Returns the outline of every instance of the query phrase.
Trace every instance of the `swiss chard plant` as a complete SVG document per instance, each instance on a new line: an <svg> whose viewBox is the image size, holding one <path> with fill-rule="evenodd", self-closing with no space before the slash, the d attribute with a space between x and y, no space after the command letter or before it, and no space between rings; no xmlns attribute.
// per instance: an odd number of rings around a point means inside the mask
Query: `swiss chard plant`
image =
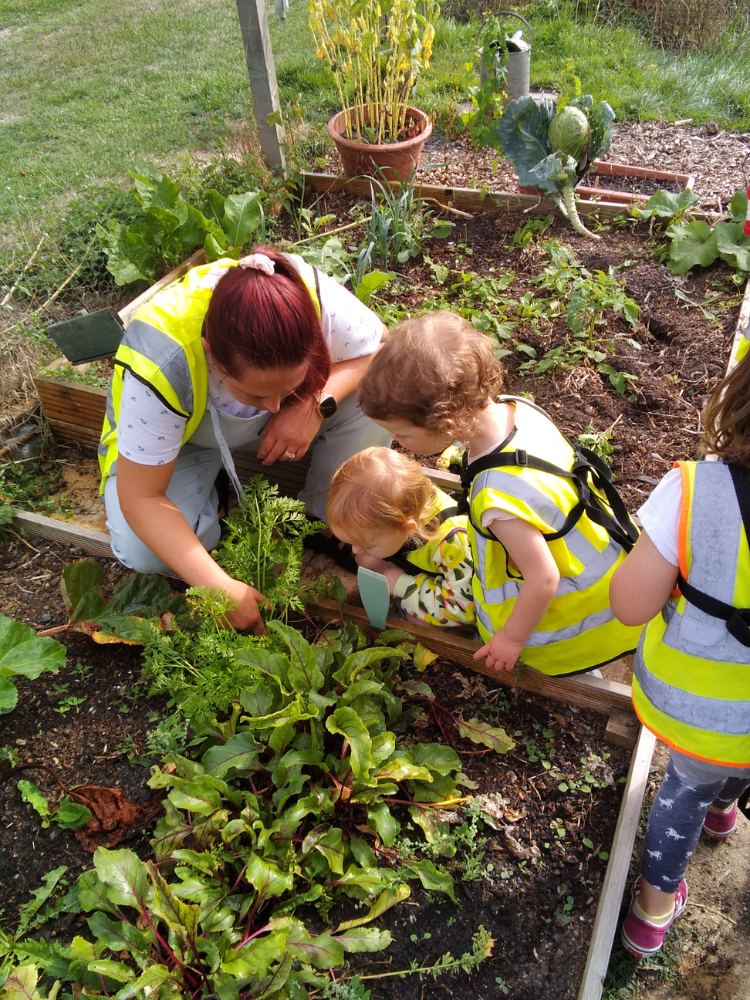
<svg viewBox="0 0 750 1000"><path fill-rule="evenodd" d="M54 639L38 636L34 630L24 624L0 614L0 715L9 713L16 707L18 700L18 693L12 678L16 676L23 676L35 680L43 672L57 673L65 664L66 648Z"/></svg>
<svg viewBox="0 0 750 1000"><path fill-rule="evenodd" d="M208 262L223 257L240 257L243 246L259 228L261 243L265 237L265 219L261 192L242 192L225 197L214 189L205 190L201 205L190 204L183 196L178 185L165 175L134 175L136 197L142 208L142 216L126 225L112 218L96 227L99 242L107 257L107 267L119 286L139 281L153 282L160 260L172 268L188 254L202 245Z"/></svg>
<svg viewBox="0 0 750 1000"><path fill-rule="evenodd" d="M578 214L575 197L575 189L591 167L593 160L609 150L614 132L614 112L606 101L595 104L591 95L582 95L574 98L560 110L554 100L546 96L538 103L530 96L508 104L497 127L497 139L500 148L517 173L520 185L535 187L552 198L577 232L587 237L598 238L584 227Z"/></svg>

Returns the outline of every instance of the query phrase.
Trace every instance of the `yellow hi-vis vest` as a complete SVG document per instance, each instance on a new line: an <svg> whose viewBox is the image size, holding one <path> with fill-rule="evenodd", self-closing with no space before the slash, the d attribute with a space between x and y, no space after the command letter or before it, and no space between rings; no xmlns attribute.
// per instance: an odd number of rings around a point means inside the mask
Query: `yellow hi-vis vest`
<svg viewBox="0 0 750 1000"><path fill-rule="evenodd" d="M726 621L729 608L720 617L707 613L682 594L671 598L661 613L646 626L634 660L633 703L641 722L667 744L685 754L717 764L750 767L750 632L747 628L748 612ZM678 540L681 586L703 605L705 597L736 609L750 609L750 553L730 466L718 462L678 463L682 484L682 502Z"/></svg>
<svg viewBox="0 0 750 1000"><path fill-rule="evenodd" d="M107 400L106 412L98 452L99 463L102 476L100 488L102 494L109 475L115 474L118 454L117 431L125 370L129 371L140 381L148 385L166 407L186 420L182 444L187 442L201 423L207 404L207 363L201 340L204 320L215 286L229 269L238 265L238 260L221 258L213 263L197 266L163 289L141 307L128 327L114 359L114 371ZM321 310L315 269L297 255L286 255L303 279L320 318Z"/></svg>
<svg viewBox="0 0 750 1000"><path fill-rule="evenodd" d="M436 502L425 521L426 525L442 514L441 522L435 537L423 541L419 540L417 547L404 546L393 556L389 557L388 561L393 563L407 573L414 575L421 573L436 575L445 570L437 569L434 555L446 538L458 532L468 532L468 518L464 515L459 515L456 501L442 491L436 488Z"/></svg>
<svg viewBox="0 0 750 1000"><path fill-rule="evenodd" d="M482 513L496 507L531 524L544 535L561 576L555 597L519 656L520 661L549 675L563 675L589 670L635 649L641 629L620 624L609 605L609 583L614 570L622 562L637 533L611 483L611 475L596 457L580 449L578 454L544 411L522 398L500 397L499 401L515 404L515 427L495 452L470 464L462 477L467 490L470 518L469 528L475 571L473 585L479 629L485 642L508 621L524 579L501 543L481 527ZM513 463L492 468L492 461L505 455L514 455ZM612 506L619 507L619 525L627 525L625 534L617 528ZM607 496L593 485L592 472L607 489ZM557 472L539 470L539 466L554 468ZM580 469L581 481L575 479L575 470Z"/></svg>

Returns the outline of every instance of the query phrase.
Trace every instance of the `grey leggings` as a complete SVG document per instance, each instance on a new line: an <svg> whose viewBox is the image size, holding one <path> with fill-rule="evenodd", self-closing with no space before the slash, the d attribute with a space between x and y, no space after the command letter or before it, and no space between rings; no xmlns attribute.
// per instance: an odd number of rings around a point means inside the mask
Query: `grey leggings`
<svg viewBox="0 0 750 1000"><path fill-rule="evenodd" d="M706 815L712 804L721 809L729 807L750 784L750 768L738 769L709 764L673 751L670 757L664 779L654 799L648 822L641 867L642 876L654 887L668 893L676 892L698 842Z"/></svg>

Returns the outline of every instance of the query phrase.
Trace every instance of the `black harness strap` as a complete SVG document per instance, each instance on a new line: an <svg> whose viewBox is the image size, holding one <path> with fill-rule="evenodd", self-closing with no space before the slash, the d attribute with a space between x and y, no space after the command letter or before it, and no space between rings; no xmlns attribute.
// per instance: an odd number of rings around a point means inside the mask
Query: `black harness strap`
<svg viewBox="0 0 750 1000"><path fill-rule="evenodd" d="M423 574L434 576L441 575L439 570L423 569L408 559L408 553L421 547L421 543L415 539L407 542L393 555L388 557L386 561L395 565L405 573L412 576ZM451 518L459 514L459 504L441 510L432 520L438 519L441 525Z"/></svg>
<svg viewBox="0 0 750 1000"><path fill-rule="evenodd" d="M727 631L745 647L750 647L750 608L738 608L717 599L693 587L680 573L678 577L677 585L685 599L706 614L726 622ZM746 538L750 541L750 471L726 462L731 475L743 523Z"/></svg>
<svg viewBox="0 0 750 1000"><path fill-rule="evenodd" d="M459 504L460 512L468 514L475 531L494 542L495 536L483 530L472 518L469 501L471 486L475 477L485 471L511 466L531 469L570 480L578 494L578 501L568 514L562 527L556 532L543 533L544 540L551 541L564 537L577 523L585 511L591 521L605 528L611 537L626 551L630 551L638 538L638 531L612 481L612 473L600 457L589 450L570 443L575 455L575 462L569 471L519 449L513 452L502 451L510 437L493 452L469 464L465 462L461 475L463 494ZM612 512L606 510L597 494L592 490L590 483L604 494Z"/></svg>

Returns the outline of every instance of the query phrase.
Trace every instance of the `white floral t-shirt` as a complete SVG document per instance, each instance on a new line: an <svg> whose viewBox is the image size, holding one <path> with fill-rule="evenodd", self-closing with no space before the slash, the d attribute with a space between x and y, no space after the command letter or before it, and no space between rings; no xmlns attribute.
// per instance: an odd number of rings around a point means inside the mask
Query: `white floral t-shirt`
<svg viewBox="0 0 750 1000"><path fill-rule="evenodd" d="M186 420L165 406L151 389L126 370L124 377L120 416L117 429L119 453L135 463L153 466L167 464L175 459L180 451ZM322 331L328 343L332 364L374 353L381 341L382 323L375 314L332 277L319 271ZM212 363L208 362L208 395L215 408L236 417L249 418L263 411L241 403L231 395Z"/></svg>

